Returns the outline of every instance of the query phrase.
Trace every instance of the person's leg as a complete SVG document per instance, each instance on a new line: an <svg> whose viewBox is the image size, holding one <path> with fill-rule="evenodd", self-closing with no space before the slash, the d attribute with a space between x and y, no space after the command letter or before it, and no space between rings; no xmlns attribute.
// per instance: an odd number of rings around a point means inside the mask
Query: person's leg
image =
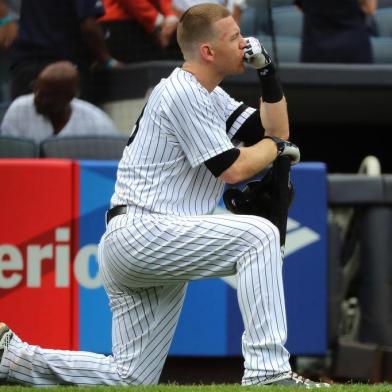
<svg viewBox="0 0 392 392"><path fill-rule="evenodd" d="M184 300L187 283L147 288L130 289L123 292L121 288L111 285L108 293L113 314L112 331L113 355L117 365L117 369L121 377L127 380L129 384L136 385L142 384L146 385L157 384L166 359Z"/></svg>
<svg viewBox="0 0 392 392"><path fill-rule="evenodd" d="M30 386L43 386L72 384L83 385L95 385L99 384L106 385L126 385L127 382L121 378L117 370L117 366L112 357L86 352L76 352L64 350L60 350L44 349L38 346L28 344L24 342L13 332L13 335L1 354L0 371L0 381L10 383L15 383Z"/></svg>
<svg viewBox="0 0 392 392"><path fill-rule="evenodd" d="M97 384L116 385L136 383L150 384L157 382L167 354L184 297L185 285L188 280L238 274L238 297L245 327L243 342L245 365L244 384L256 384L271 376L278 375L289 370L288 353L283 346L286 339L286 325L281 272L281 262L278 230L269 221L252 216L219 215L183 218L179 217L146 216L135 218L124 215L113 219L99 247L100 271L111 301L113 313L113 357L89 353L42 349L22 342L15 335L2 358L0 369L0 378L29 385L80 384Z"/></svg>
<svg viewBox="0 0 392 392"><path fill-rule="evenodd" d="M31 386L70 385L120 385L157 384L167 355L183 302L186 290L186 283L173 285L122 291L122 289L109 283L109 296L113 313L112 337L113 343L113 356L106 356L93 353L46 349L24 342L14 333L2 354L0 369L0 381Z"/></svg>
<svg viewBox="0 0 392 392"><path fill-rule="evenodd" d="M109 227L108 233L102 242L101 270L105 279L110 279L120 287L137 287L166 285L172 283L178 284L188 280L237 274L238 280L238 298L245 328L243 339L243 351L245 359L245 371L243 383L247 385L260 383L268 378L290 371L289 354L283 346L287 336L284 297L282 282L282 264L278 229L265 219L253 216L225 215L215 215L192 217L145 216L141 218L131 218L124 215L114 218Z"/></svg>

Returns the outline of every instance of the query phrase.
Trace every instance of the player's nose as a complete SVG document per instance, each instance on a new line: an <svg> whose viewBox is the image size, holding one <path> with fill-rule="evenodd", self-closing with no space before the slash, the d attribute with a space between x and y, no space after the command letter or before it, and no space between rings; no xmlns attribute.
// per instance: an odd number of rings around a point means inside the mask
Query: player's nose
<svg viewBox="0 0 392 392"><path fill-rule="evenodd" d="M247 44L246 40L241 34L240 43L240 48L241 50L245 48Z"/></svg>

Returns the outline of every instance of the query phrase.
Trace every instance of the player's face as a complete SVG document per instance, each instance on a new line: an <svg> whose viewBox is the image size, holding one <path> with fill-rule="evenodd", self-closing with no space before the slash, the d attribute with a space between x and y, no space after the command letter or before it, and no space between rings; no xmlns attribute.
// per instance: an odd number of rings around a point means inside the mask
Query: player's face
<svg viewBox="0 0 392 392"><path fill-rule="evenodd" d="M216 38L211 45L214 52L214 62L219 72L225 75L228 74L235 74L242 73L245 69L243 61L244 56L243 49L246 45L246 43L240 32L239 26L237 24L231 16L218 20L214 25L214 28L216 32Z"/></svg>

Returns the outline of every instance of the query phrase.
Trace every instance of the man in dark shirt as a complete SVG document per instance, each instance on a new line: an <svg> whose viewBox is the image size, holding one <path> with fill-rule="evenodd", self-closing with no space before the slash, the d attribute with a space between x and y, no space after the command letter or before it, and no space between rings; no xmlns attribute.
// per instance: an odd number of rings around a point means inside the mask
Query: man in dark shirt
<svg viewBox="0 0 392 392"><path fill-rule="evenodd" d="M370 32L366 23L366 16L373 13L377 4L377 0L296 0L296 4L304 11L304 19L301 56L301 61L305 62L324 63L373 63L373 58L370 39Z"/></svg>
<svg viewBox="0 0 392 392"><path fill-rule="evenodd" d="M12 81L11 92L12 98L31 92L31 84L40 71L49 63L64 60L70 61L78 65L81 71L94 62L105 67L112 67L118 64L110 55L106 47L102 30L95 20L104 13L102 2L97 0L22 0L20 19L20 29L19 36L12 47L11 56L11 73Z"/></svg>

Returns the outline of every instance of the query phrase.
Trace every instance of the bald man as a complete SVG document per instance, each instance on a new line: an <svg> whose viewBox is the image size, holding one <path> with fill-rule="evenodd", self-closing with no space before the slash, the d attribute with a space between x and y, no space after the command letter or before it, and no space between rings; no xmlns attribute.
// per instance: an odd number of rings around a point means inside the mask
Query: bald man
<svg viewBox="0 0 392 392"><path fill-rule="evenodd" d="M38 143L44 139L51 136L90 135L101 135L116 134L117 132L110 118L99 108L85 101L75 98L79 87L79 75L76 67L68 61L61 61L49 65L43 69L37 78L34 87L34 93L22 96L14 100L5 114L0 130L1 134L29 138L34 140Z"/></svg>

